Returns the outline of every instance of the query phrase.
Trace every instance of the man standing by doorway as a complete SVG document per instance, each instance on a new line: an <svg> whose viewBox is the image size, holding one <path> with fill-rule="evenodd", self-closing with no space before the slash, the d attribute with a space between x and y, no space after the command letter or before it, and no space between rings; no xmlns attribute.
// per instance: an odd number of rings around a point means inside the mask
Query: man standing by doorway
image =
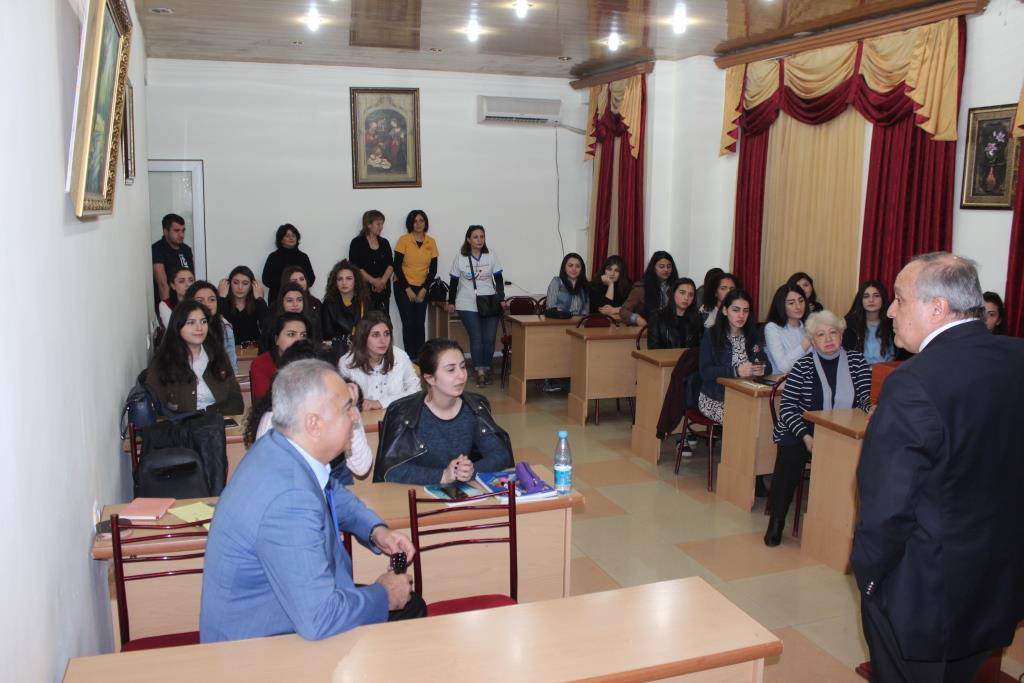
<svg viewBox="0 0 1024 683"><path fill-rule="evenodd" d="M163 237L152 245L152 261L154 284L154 305L169 298L170 294L170 282L176 272L181 269L187 269L195 273L195 264L192 250L185 242L185 220L179 215L170 212L162 218Z"/></svg>

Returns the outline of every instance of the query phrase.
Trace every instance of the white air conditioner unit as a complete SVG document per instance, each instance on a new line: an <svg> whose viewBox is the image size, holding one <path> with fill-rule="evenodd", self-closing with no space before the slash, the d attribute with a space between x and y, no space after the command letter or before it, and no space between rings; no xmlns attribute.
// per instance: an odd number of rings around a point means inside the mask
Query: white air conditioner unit
<svg viewBox="0 0 1024 683"><path fill-rule="evenodd" d="M560 115L561 101L552 99L523 98L513 97L478 96L478 123L498 123L524 125L533 125L554 126L560 124Z"/></svg>

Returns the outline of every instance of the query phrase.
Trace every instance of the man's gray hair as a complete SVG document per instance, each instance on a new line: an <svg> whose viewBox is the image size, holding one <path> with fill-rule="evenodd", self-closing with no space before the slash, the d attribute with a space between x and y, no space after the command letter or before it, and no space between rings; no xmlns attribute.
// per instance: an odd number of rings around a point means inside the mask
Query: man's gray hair
<svg viewBox="0 0 1024 683"><path fill-rule="evenodd" d="M972 260L946 252L932 252L915 257L911 262L921 264L915 283L916 295L920 301L929 302L937 298L946 299L951 312L960 318L981 317L984 311L984 303L976 263Z"/></svg>
<svg viewBox="0 0 1024 683"><path fill-rule="evenodd" d="M327 388L324 379L326 373L339 374L336 367L322 360L314 359L305 359L292 362L278 372L274 378L272 392L272 424L275 430L295 431L310 406L327 395Z"/></svg>

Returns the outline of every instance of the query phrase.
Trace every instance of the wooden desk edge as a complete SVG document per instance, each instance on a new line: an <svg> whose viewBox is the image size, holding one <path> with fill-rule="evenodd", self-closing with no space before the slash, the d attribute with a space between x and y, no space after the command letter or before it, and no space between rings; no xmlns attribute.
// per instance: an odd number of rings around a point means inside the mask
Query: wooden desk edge
<svg viewBox="0 0 1024 683"><path fill-rule="evenodd" d="M858 440L863 440L866 433L867 421L863 428L852 427L835 421L828 416L828 411L806 411L803 415L808 421L849 437ZM865 421L868 417L865 413Z"/></svg>
<svg viewBox="0 0 1024 683"><path fill-rule="evenodd" d="M775 656L783 653L783 641L777 638L773 641L698 657L686 660L586 678L574 679L575 683L607 683L616 682L629 683L662 680L667 678L716 669Z"/></svg>
<svg viewBox="0 0 1024 683"><path fill-rule="evenodd" d="M633 350L631 354L633 358L658 367L673 367L678 364L679 358L687 349L682 348L678 349L649 349ZM657 351L679 351L672 360L655 358L652 354Z"/></svg>
<svg viewBox="0 0 1024 683"><path fill-rule="evenodd" d="M635 326L621 326L617 327L602 327L578 328L574 327L566 329L566 333L575 337L586 340L590 338L616 340L635 339L637 335L643 329ZM605 332L605 330L612 330L612 332Z"/></svg>
<svg viewBox="0 0 1024 683"><path fill-rule="evenodd" d="M725 387L756 398L761 398L769 395L772 387L768 385L763 385L745 378L730 377L726 378L718 378L716 381L721 385Z"/></svg>

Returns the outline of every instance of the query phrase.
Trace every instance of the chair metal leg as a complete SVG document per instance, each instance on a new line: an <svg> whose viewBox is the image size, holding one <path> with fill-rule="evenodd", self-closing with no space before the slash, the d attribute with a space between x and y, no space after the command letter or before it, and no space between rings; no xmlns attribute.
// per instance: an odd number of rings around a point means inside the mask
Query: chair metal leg
<svg viewBox="0 0 1024 683"><path fill-rule="evenodd" d="M597 427L600 423L600 399L595 399L595 404L594 423Z"/></svg>
<svg viewBox="0 0 1024 683"><path fill-rule="evenodd" d="M682 432L680 441L677 445L676 450L676 459L674 469L674 473L678 475L682 459L682 454L686 436L688 432L688 418L684 416L682 427Z"/></svg>
<svg viewBox="0 0 1024 683"><path fill-rule="evenodd" d="M713 470L714 462L713 458L715 426L710 426L708 429L708 459L707 482L707 492L713 492Z"/></svg>

